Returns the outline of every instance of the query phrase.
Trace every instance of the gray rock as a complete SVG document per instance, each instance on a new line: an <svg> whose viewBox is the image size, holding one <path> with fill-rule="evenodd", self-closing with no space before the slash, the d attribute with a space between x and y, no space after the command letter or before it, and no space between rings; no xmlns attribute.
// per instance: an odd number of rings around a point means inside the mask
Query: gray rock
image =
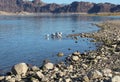
<svg viewBox="0 0 120 82"><path fill-rule="evenodd" d="M120 45L117 45L116 47L116 51L119 52L120 50Z"/></svg>
<svg viewBox="0 0 120 82"><path fill-rule="evenodd" d="M23 63L21 63L14 65L12 68L12 70L13 74L18 75L20 75L25 76L28 70L28 68L27 64Z"/></svg>
<svg viewBox="0 0 120 82"><path fill-rule="evenodd" d="M53 69L54 67L55 66L51 63L46 63L44 66L45 68L49 70L49 69Z"/></svg>
<svg viewBox="0 0 120 82"><path fill-rule="evenodd" d="M94 71L90 71L88 74L88 77L91 79L101 78L103 76L102 73L97 70L92 70Z"/></svg>
<svg viewBox="0 0 120 82"><path fill-rule="evenodd" d="M120 76L115 76L112 78L112 82L120 82Z"/></svg>

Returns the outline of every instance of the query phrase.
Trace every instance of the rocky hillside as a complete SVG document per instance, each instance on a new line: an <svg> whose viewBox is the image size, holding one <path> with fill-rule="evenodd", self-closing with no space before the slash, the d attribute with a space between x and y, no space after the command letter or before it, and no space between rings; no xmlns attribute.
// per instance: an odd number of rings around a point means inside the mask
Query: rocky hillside
<svg viewBox="0 0 120 82"><path fill-rule="evenodd" d="M15 12L19 12L23 11L28 12L36 12L40 13L39 12L47 13L51 12L49 13L94 13L109 12L120 12L120 5L117 5L109 3L99 3L99 4L87 2L74 2L70 4L66 5L54 4L56 3L47 4L45 3L40 0L35 0L31 1L27 0L0 0L0 11Z"/></svg>

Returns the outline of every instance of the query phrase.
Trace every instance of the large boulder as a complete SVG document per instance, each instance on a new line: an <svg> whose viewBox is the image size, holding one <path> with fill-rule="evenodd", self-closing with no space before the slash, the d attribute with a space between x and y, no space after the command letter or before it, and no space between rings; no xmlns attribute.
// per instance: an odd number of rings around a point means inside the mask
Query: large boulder
<svg viewBox="0 0 120 82"><path fill-rule="evenodd" d="M12 73L16 75L22 75L22 76L26 75L27 70L28 72L28 67L26 63L21 63L14 65L12 68Z"/></svg>

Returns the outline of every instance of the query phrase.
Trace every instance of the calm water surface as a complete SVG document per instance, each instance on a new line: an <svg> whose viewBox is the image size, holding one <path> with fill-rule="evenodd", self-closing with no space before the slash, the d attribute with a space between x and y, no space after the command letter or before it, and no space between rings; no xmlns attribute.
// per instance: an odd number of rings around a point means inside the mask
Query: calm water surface
<svg viewBox="0 0 120 82"><path fill-rule="evenodd" d="M61 61L67 56L71 53L78 50L78 51L83 52L86 50L92 50L96 49L96 47L94 43L91 43L89 39L83 38L79 38L78 43L75 43L75 40L74 40L70 38L66 38L67 35L73 33L92 32L99 30L100 29L95 26L91 25L91 23L93 23L110 20L120 19L120 17L96 17L98 16L93 17L81 16L77 15L61 16L55 15L57 16L26 16L28 17L20 16L0 16L0 71L4 69L7 69L13 65L20 62L25 62L33 65L37 65L39 66L41 65L43 60L46 59L52 60L50 61L54 63ZM44 35L53 33L55 32L62 32L64 38L60 40L56 39L54 40L52 39L46 40ZM60 58L55 55L59 52L63 52L65 54L64 56ZM72 30L75 30L75 32L72 32ZM68 48L71 48L71 50L68 50Z"/></svg>

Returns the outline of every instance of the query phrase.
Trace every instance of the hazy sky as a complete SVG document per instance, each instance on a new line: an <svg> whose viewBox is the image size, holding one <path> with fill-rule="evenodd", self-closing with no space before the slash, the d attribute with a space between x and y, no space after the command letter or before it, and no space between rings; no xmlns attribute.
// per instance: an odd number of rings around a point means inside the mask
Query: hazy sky
<svg viewBox="0 0 120 82"><path fill-rule="evenodd" d="M61 3L59 4L64 3L70 3L74 1L85 1L92 2L99 3L103 2L101 3L107 2L116 4L120 4L120 0L42 0L43 2L50 3Z"/></svg>

